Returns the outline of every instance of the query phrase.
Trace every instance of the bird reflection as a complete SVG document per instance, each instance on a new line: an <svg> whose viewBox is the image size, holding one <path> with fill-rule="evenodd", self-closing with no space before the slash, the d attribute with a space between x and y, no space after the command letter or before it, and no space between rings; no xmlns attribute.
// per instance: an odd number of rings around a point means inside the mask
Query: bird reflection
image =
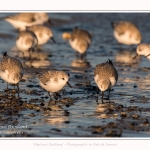
<svg viewBox="0 0 150 150"><path fill-rule="evenodd" d="M77 59L77 58L71 62L71 66L74 67L82 68L86 68L90 67L90 63L84 59Z"/></svg>
<svg viewBox="0 0 150 150"><path fill-rule="evenodd" d="M37 68L42 67L46 67L51 65L51 63L48 59L48 58L50 54L42 51L34 51L31 56L31 60L28 59L29 55L29 54L28 52L24 52L24 56L23 57L22 53L20 53L18 49L15 47L15 49L14 47L10 53L12 53L12 55L16 55L16 57L18 57L22 59L23 65L25 67L32 67L30 66Z"/></svg>
<svg viewBox="0 0 150 150"><path fill-rule="evenodd" d="M48 122L50 124L61 124L67 121L68 121L68 117L62 116L57 116L49 118L45 121Z"/></svg>
<svg viewBox="0 0 150 150"><path fill-rule="evenodd" d="M115 118L116 116L115 110L116 106L115 104L111 102L112 103L108 103L98 104L95 109L95 113L99 113L101 114L96 117L100 118Z"/></svg>
<svg viewBox="0 0 150 150"><path fill-rule="evenodd" d="M31 61L29 60L30 61L26 60L25 63L25 65L30 67L31 65L33 65L31 66L36 68L50 66L51 64L51 63L48 59L49 54L45 53L41 51L37 52L34 52L32 56L32 60Z"/></svg>
<svg viewBox="0 0 150 150"><path fill-rule="evenodd" d="M122 50L124 51L120 51L116 54L115 59L115 61L119 63L131 64L135 64L140 63L141 59L142 58L138 56L137 59L133 59L133 58L136 54L136 52L134 51Z"/></svg>
<svg viewBox="0 0 150 150"><path fill-rule="evenodd" d="M50 106L52 107L52 111L45 112L44 117L45 115L46 119L45 122L50 123L48 124L54 125L59 124L60 125L66 122L69 122L69 118L66 114L65 116L65 111L63 110L64 109L58 106L54 105L52 106L54 107ZM55 107L57 108L54 108Z"/></svg>

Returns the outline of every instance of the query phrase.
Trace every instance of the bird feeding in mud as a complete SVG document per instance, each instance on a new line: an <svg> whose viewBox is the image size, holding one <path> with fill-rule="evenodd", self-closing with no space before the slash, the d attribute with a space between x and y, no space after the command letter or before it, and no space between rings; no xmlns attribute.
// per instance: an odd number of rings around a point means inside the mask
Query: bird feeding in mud
<svg viewBox="0 0 150 150"><path fill-rule="evenodd" d="M7 89L6 89L8 92L8 83L14 85L18 86L17 87L17 91L19 91L19 83L21 80L23 76L23 67L21 62L17 59L13 57L8 56L7 53L8 52L4 52L2 56L2 58L0 64L0 76L3 80L7 82Z"/></svg>
<svg viewBox="0 0 150 150"><path fill-rule="evenodd" d="M100 90L102 94L102 104L103 102L104 97L104 93L107 89L108 91L108 100L109 98L110 92L112 87L115 86L118 80L118 73L111 60L109 60L105 63L103 63L96 65L96 67L94 71L94 78L95 82Z"/></svg>
<svg viewBox="0 0 150 150"><path fill-rule="evenodd" d="M92 42L92 35L86 30L80 29L77 27L75 27L72 32L73 33L65 33L62 35L63 39L68 40L69 40L70 45L72 48L73 49L77 52L77 56L78 58L78 53L79 53L81 58L83 59L86 54L87 49L89 48Z"/></svg>
<svg viewBox="0 0 150 150"><path fill-rule="evenodd" d="M57 99L57 92L58 92L63 89L66 84L68 84L71 88L71 86L68 81L69 80L69 76L63 71L53 70L48 70L50 71L46 71L42 73L36 73L36 75L39 81L40 86L47 91L48 91L48 93L50 97L50 98L49 104L51 104L52 98L52 96L56 97L54 98ZM54 92L54 96L53 94Z"/></svg>
<svg viewBox="0 0 150 150"><path fill-rule="evenodd" d="M38 44L38 40L35 34L31 31L25 30L26 31L21 31L18 35L16 42L16 45L18 49L22 52L24 58L26 52L30 53L29 54L29 60L31 60L32 54L35 49L36 48Z"/></svg>
<svg viewBox="0 0 150 150"><path fill-rule="evenodd" d="M133 58L134 60L137 56L141 55L144 56L144 57L149 59L150 61L150 44L142 43L138 45L136 49L136 54Z"/></svg>
<svg viewBox="0 0 150 150"><path fill-rule="evenodd" d="M38 46L40 46L46 44L50 39L55 43L56 43L55 39L54 39L52 30L49 28L45 26L41 25L36 25L28 27L27 26L26 30L31 31L36 35L38 42Z"/></svg>

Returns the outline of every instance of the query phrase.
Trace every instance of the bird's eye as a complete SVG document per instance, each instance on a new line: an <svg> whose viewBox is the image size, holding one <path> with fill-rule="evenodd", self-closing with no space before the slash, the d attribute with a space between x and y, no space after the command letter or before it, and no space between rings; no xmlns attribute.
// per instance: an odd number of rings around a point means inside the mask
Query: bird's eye
<svg viewBox="0 0 150 150"><path fill-rule="evenodd" d="M41 79L43 79L43 76L40 76Z"/></svg>
<svg viewBox="0 0 150 150"><path fill-rule="evenodd" d="M62 80L65 80L63 77Z"/></svg>

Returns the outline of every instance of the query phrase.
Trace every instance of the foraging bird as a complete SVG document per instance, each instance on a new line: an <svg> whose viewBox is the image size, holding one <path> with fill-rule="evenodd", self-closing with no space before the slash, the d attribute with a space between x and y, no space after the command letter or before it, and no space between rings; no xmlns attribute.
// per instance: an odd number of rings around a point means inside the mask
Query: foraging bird
<svg viewBox="0 0 150 150"><path fill-rule="evenodd" d="M77 27L76 27L72 30L74 31L70 34L68 33L64 33L63 36L64 39L69 40L70 45L76 52L77 50L77 54L80 53L82 59L85 55L87 50L90 46L92 42L92 38L91 34L87 31L82 29L80 29Z"/></svg>
<svg viewBox="0 0 150 150"><path fill-rule="evenodd" d="M54 70L50 70L45 72L41 74L39 74L37 73L36 75L39 80L39 83L41 87L48 91L48 93L50 97L49 105L52 100L52 96L54 92L55 94L54 96L56 100L57 98L56 93L59 91L67 84L71 87L71 86L68 81L69 80L69 76L63 71Z"/></svg>
<svg viewBox="0 0 150 150"><path fill-rule="evenodd" d="M26 30L27 25L28 26L32 26L34 25L47 23L52 24L50 19L49 18L48 14L43 12L39 12L41 13L20 13L16 15L12 16L10 16L3 19L8 22L15 28L20 31Z"/></svg>
<svg viewBox="0 0 150 150"><path fill-rule="evenodd" d="M25 28L29 31L35 32L34 33L36 36L38 40L38 44L39 46L44 44L48 42L50 39L55 43L56 43L55 39L53 38L53 34L51 29L45 26L41 25L36 25L32 26Z"/></svg>
<svg viewBox="0 0 150 150"><path fill-rule="evenodd" d="M142 36L140 31L138 27L134 24L130 22L125 21L122 21L118 22L111 22L111 25L114 31L113 32L115 39L117 40L119 44L130 45L135 45L140 44L142 40Z"/></svg>
<svg viewBox="0 0 150 150"><path fill-rule="evenodd" d="M118 73L111 60L109 60L105 63L104 63L96 65L96 67L94 71L94 78L95 82L100 90L101 90L102 94L102 103L103 101L104 93L107 89L109 91L108 98L109 99L110 92L112 87L115 86L116 82L117 84L118 77Z"/></svg>
<svg viewBox="0 0 150 150"><path fill-rule="evenodd" d="M134 59L139 55L141 55L146 56L144 57L150 59L150 44L142 43L138 45L136 49L136 53L138 53L132 58Z"/></svg>
<svg viewBox="0 0 150 150"><path fill-rule="evenodd" d="M5 53L4 51L0 64L0 77L7 82L7 91L8 89L8 83L10 84L17 85L18 90L19 92L19 83L22 78L23 74L23 67L21 62L17 59L13 57L8 56L6 51Z"/></svg>
<svg viewBox="0 0 150 150"><path fill-rule="evenodd" d="M35 34L31 31L30 31L24 30L26 31L21 31L18 35L16 42L16 45L19 50L23 53L23 57L24 57L24 53L28 51L29 53L29 58L31 61L31 56L33 52L37 46L38 44L38 40Z"/></svg>

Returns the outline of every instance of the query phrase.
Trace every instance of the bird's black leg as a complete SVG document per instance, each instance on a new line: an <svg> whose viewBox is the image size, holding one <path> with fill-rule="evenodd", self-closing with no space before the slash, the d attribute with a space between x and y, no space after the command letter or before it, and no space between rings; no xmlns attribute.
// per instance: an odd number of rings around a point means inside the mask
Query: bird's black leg
<svg viewBox="0 0 150 150"><path fill-rule="evenodd" d="M104 92L104 91L102 91L102 102L103 104Z"/></svg>
<svg viewBox="0 0 150 150"><path fill-rule="evenodd" d="M18 95L19 98L19 81L17 85L16 83Z"/></svg>
<svg viewBox="0 0 150 150"><path fill-rule="evenodd" d="M29 48L29 55L30 67L32 64L32 60L31 57L32 59L32 55L33 49L31 48Z"/></svg>
<svg viewBox="0 0 150 150"><path fill-rule="evenodd" d="M77 51L76 53L76 59L80 58L79 57L79 53Z"/></svg>
<svg viewBox="0 0 150 150"><path fill-rule="evenodd" d="M9 91L8 86L8 82L6 82L6 88L5 92L8 92Z"/></svg>
<svg viewBox="0 0 150 150"><path fill-rule="evenodd" d="M117 43L119 44L119 50L122 51L123 50L122 47L121 43Z"/></svg>
<svg viewBox="0 0 150 150"><path fill-rule="evenodd" d="M96 91L96 95L97 93L96 99L96 103L99 104L98 102L98 98L99 90L97 86Z"/></svg>
<svg viewBox="0 0 150 150"><path fill-rule="evenodd" d="M85 51L84 53L80 55L82 56L81 59L84 60L85 60L86 56L86 52Z"/></svg>
<svg viewBox="0 0 150 150"><path fill-rule="evenodd" d="M29 48L29 60L31 60L31 54L32 50L33 49Z"/></svg>
<svg viewBox="0 0 150 150"><path fill-rule="evenodd" d="M7 84L6 90L8 91L8 81Z"/></svg>
<svg viewBox="0 0 150 150"><path fill-rule="evenodd" d="M23 51L22 53L22 56L25 61L25 56Z"/></svg>
<svg viewBox="0 0 150 150"><path fill-rule="evenodd" d="M108 94L108 98L109 100L110 94L111 88L110 90L109 88Z"/></svg>
<svg viewBox="0 0 150 150"><path fill-rule="evenodd" d="M54 93L54 97L57 101L58 100L58 96L57 93Z"/></svg>
<svg viewBox="0 0 150 150"><path fill-rule="evenodd" d="M50 92L48 92L48 94L50 98L49 103L48 101L48 105L51 105L52 103L51 104L52 100L52 93Z"/></svg>

